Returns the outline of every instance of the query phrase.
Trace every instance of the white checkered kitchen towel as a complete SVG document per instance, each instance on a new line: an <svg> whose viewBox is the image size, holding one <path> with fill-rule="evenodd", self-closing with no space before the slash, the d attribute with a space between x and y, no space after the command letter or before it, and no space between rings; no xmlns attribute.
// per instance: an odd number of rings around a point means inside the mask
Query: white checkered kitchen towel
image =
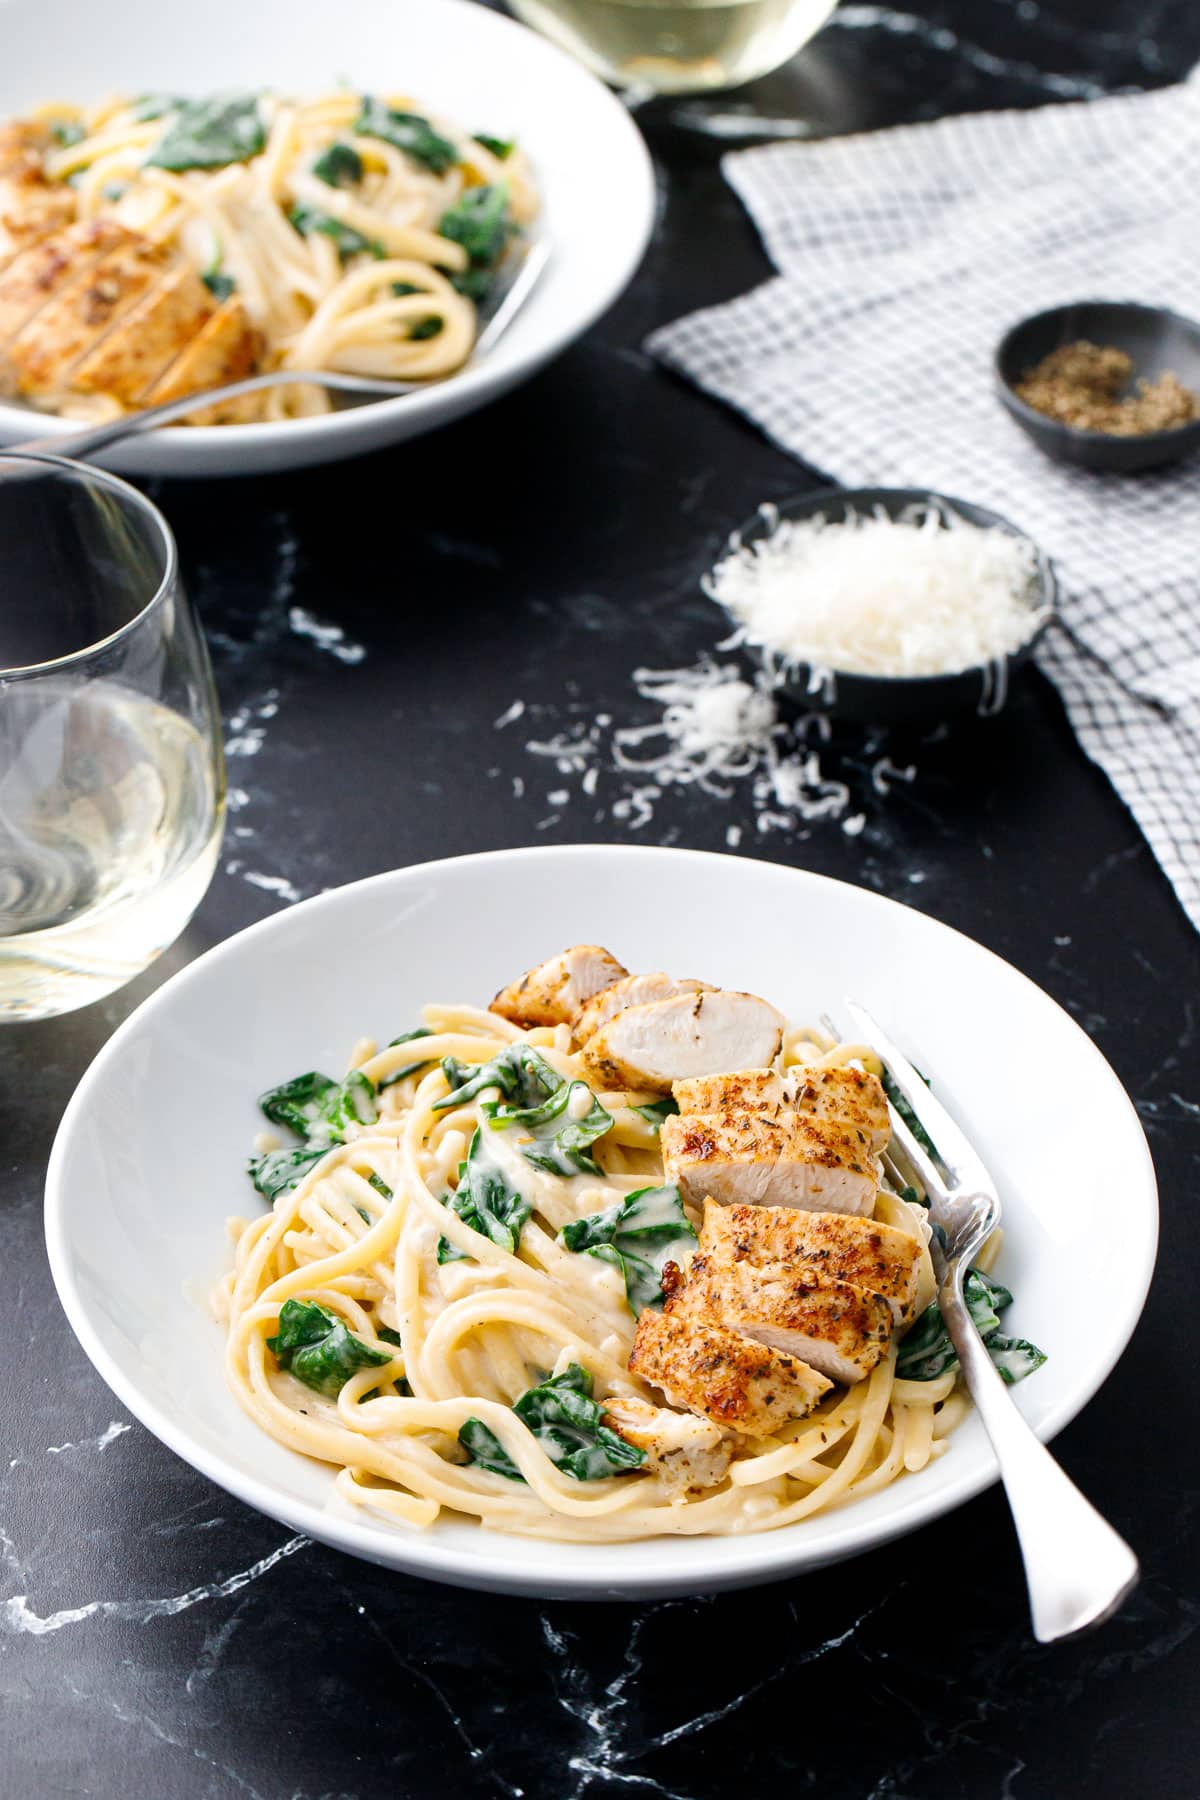
<svg viewBox="0 0 1200 1800"><path fill-rule="evenodd" d="M1078 298L1136 298L1200 315L1200 76L1181 86L1145 94L962 117L843 139L754 149L727 157L725 172L755 221L780 275L742 299L689 316L653 336L649 350L755 420L778 444L847 485L924 485L990 505L1029 532L1056 561L1065 627L1044 638L1038 661L1059 688L1080 741L1132 810L1194 924L1200 927L1200 461L1131 478L1069 470L1046 460L1006 414L992 393L991 355L999 337L1019 316Z"/></svg>

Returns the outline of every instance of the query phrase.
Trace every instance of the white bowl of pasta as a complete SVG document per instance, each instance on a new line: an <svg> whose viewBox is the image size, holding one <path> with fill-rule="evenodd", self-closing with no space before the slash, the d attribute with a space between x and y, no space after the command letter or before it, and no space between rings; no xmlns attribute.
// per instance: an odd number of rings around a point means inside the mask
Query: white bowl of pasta
<svg viewBox="0 0 1200 1800"><path fill-rule="evenodd" d="M631 970L693 969L732 1003L764 993L790 1022L779 1053L782 1081L840 1057L809 1023L853 990L912 1052L991 1165L1006 1204L1006 1237L989 1274L1010 1346L1036 1339L1047 1359L1014 1393L1037 1432L1050 1438L1088 1401L1121 1355L1143 1305L1156 1249L1156 1183L1141 1125L1114 1074L1078 1026L1033 983L966 937L875 894L779 866L683 851L592 846L509 851L414 867L337 889L238 934L174 977L114 1034L72 1097L53 1150L47 1180L47 1238L57 1291L84 1349L122 1402L169 1447L232 1494L312 1537L386 1566L468 1587L551 1596L626 1597L711 1590L782 1577L859 1553L939 1517L996 1478L987 1438L949 1376L905 1362L907 1339L873 1351L870 1376L806 1401L807 1416L722 1434L677 1396L664 1415L725 1445L692 1485L673 1484L620 1421L664 1396L630 1369L630 1346L656 1311L689 1227L656 1159L654 1094L616 1092L556 1026L523 1027L483 1010L498 988L567 943L610 944ZM882 1194L870 1228L899 1243L914 1199ZM501 1132L527 1106L532 1171ZM619 1232L651 1191L649 1234ZM263 1140L259 1099L281 1138ZM546 1085L521 1095L522 1069Z"/></svg>
<svg viewBox="0 0 1200 1800"><path fill-rule="evenodd" d="M163 428L110 451L112 465L139 475L232 475L326 462L415 436L477 408L521 382L585 330L618 295L639 263L651 226L655 194L649 156L626 110L595 78L542 38L498 13L463 0L342 0L332 42L329 9L307 0L214 0L202 9L166 9L155 0L119 0L102 15L67 0L0 0L0 445L43 437L263 369L316 367L428 384L402 397L336 408L315 388L272 388L204 422ZM547 244L551 260L535 291L498 341L472 362L473 340L530 241Z"/></svg>

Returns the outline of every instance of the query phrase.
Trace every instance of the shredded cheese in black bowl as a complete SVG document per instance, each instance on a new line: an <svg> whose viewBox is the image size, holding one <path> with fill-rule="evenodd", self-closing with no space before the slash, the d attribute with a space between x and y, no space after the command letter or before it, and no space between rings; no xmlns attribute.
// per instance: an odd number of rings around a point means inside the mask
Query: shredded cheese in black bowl
<svg viewBox="0 0 1200 1800"><path fill-rule="evenodd" d="M766 504L736 533L702 585L734 622L729 647L739 648L764 671L772 687L806 709L883 724L930 724L964 714L995 715L1006 703L1012 672L1025 660L1054 613L1057 589L1050 560L1023 532L987 508L922 489L818 490L780 505Z"/></svg>

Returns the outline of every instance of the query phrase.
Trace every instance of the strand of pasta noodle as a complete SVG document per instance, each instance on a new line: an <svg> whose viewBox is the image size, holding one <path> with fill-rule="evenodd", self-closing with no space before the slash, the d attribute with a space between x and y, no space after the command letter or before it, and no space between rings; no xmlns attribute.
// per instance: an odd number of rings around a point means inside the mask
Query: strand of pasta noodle
<svg viewBox="0 0 1200 1800"><path fill-rule="evenodd" d="M333 1149L268 1215L245 1226L218 1304L229 1324L228 1375L240 1402L265 1430L294 1448L336 1466L338 1496L414 1528L428 1526L444 1508L509 1532L584 1541L774 1529L878 1490L937 1455L967 1407L951 1374L926 1383L895 1379L896 1344L866 1380L830 1396L823 1408L757 1444L739 1441L727 1482L715 1490L672 1499L658 1476L645 1473L581 1484L558 1469L510 1407L535 1370L583 1363L601 1395L653 1395L625 1366L634 1328L618 1271L557 1244L558 1222L662 1179L637 1095L603 1095L620 1124L596 1146L605 1175L557 1181L528 1170L534 1209L515 1255L470 1228L441 1198L481 1116L478 1102L438 1110L447 1088L443 1056L477 1067L515 1042L530 1042L565 1079L585 1074L562 1031L523 1032L492 1014L464 1006L425 1009L426 1038L377 1050L367 1041L356 1049L353 1063L377 1085L422 1057L424 1068L383 1089L381 1118L361 1136ZM352 1376L332 1403L273 1368L266 1345L286 1299L316 1299L391 1361ZM489 1427L525 1478L517 1483L458 1458L457 1432L469 1417ZM865 1061L863 1046L827 1044L815 1031L789 1034L784 1061ZM881 1191L877 1216L927 1242L910 1204ZM434 1251L442 1237L471 1260L438 1266ZM378 1343L374 1322L382 1314L399 1334L400 1347ZM373 1172L392 1192L385 1200L363 1173Z"/></svg>

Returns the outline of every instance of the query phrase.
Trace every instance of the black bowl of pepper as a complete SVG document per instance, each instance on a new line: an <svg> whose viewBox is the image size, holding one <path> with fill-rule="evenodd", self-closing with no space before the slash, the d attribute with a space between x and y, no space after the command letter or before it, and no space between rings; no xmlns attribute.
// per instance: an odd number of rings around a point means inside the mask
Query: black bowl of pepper
<svg viewBox="0 0 1200 1800"><path fill-rule="evenodd" d="M997 349L995 361L998 392L1007 410L1044 453L1058 461L1087 469L1128 474L1161 467L1200 451L1200 324L1167 309L1131 302L1091 301L1052 308L1024 319L1007 333Z"/></svg>

